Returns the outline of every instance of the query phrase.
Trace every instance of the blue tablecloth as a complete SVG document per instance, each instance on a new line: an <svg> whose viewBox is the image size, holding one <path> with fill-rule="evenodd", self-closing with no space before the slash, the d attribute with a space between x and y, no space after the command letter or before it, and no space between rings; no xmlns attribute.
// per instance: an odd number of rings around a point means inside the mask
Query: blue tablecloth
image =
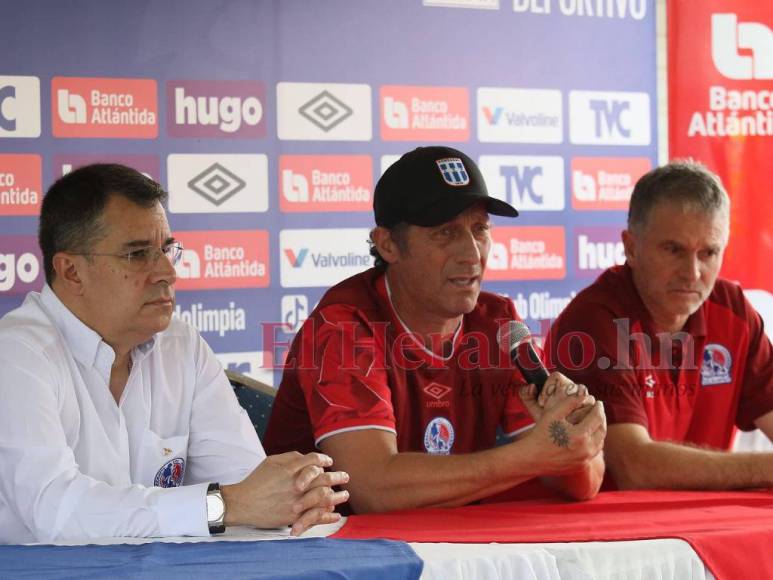
<svg viewBox="0 0 773 580"><path fill-rule="evenodd" d="M234 579L272 578L333 579L369 580L373 579L406 580L419 578L424 564L407 543L381 540L336 540L312 538L296 540L264 541L231 541L188 543L160 543L71 546L0 546L0 578L137 578Z"/></svg>

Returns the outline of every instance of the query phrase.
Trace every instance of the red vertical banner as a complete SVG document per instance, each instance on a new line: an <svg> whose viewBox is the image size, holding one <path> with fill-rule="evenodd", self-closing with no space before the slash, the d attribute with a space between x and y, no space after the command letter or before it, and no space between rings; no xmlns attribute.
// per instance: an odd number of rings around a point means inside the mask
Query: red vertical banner
<svg viewBox="0 0 773 580"><path fill-rule="evenodd" d="M770 266L773 246L773 2L756 0L669 0L668 17L669 137L671 158L691 157L702 162L720 176L732 200L730 244L726 252L722 275L738 281L746 288L773 291L773 270Z"/></svg>

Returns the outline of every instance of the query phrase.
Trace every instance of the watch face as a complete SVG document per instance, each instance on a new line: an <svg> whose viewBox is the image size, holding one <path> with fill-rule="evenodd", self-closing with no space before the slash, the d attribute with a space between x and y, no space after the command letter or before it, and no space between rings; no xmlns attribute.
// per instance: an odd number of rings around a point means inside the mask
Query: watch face
<svg viewBox="0 0 773 580"><path fill-rule="evenodd" d="M209 522L216 522L221 519L224 513L224 503L221 496L214 494L208 494L206 499L207 513L207 518Z"/></svg>

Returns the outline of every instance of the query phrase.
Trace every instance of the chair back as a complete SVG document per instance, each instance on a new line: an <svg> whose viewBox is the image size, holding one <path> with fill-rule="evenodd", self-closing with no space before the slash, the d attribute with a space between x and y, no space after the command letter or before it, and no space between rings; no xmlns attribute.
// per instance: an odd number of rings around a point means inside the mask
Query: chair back
<svg viewBox="0 0 773 580"><path fill-rule="evenodd" d="M240 404L247 412L259 437L263 439L267 426L270 413L276 393L275 388L245 375L229 370L225 370L226 375Z"/></svg>

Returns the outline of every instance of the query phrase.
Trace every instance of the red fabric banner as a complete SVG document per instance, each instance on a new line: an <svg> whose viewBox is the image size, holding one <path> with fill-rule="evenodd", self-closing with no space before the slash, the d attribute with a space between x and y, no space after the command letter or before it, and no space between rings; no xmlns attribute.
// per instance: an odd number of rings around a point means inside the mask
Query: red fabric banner
<svg viewBox="0 0 773 580"><path fill-rule="evenodd" d="M773 251L773 198L769 193L773 180L773 12L773 2L756 0L668 0L668 21L669 157L674 158L694 157L720 175L732 201L731 234L722 272L724 277L739 281L747 289L761 289L773 293L773 269L768 265Z"/></svg>
<svg viewBox="0 0 773 580"><path fill-rule="evenodd" d="M678 538L687 541L718 580L758 578L773 578L773 492L731 492L617 491L600 493L594 500L586 502L543 500L468 506L450 509L426 509L349 517L345 525L332 537L347 539L381 538L415 542L487 543L493 542L516 543L610 541L667 538Z"/></svg>

